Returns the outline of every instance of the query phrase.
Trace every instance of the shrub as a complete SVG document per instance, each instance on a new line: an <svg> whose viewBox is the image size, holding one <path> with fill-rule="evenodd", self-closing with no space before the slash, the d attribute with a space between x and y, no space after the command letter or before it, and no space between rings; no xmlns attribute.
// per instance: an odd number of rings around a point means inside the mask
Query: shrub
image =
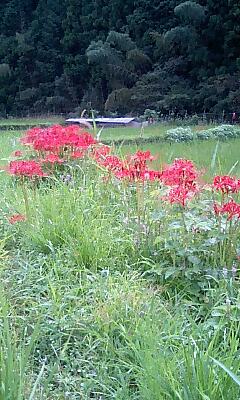
<svg viewBox="0 0 240 400"><path fill-rule="evenodd" d="M232 125L222 125L217 127L198 132L197 137L198 139L203 140L215 139L222 140L234 139L235 138L240 137L240 129Z"/></svg>
<svg viewBox="0 0 240 400"><path fill-rule="evenodd" d="M222 125L220 126L200 131L195 135L192 131L190 127L179 127L172 129L168 130L164 137L164 140L170 142L174 143L181 142L186 142L191 141L195 139L202 140L221 140L221 141L233 139L240 137L240 129L232 125ZM192 124L187 120L190 125Z"/></svg>
<svg viewBox="0 0 240 400"><path fill-rule="evenodd" d="M191 129L192 128L187 127L185 128L180 127L172 129L171 129L167 131L164 137L165 140L169 142L184 142L191 141L194 139L194 135Z"/></svg>

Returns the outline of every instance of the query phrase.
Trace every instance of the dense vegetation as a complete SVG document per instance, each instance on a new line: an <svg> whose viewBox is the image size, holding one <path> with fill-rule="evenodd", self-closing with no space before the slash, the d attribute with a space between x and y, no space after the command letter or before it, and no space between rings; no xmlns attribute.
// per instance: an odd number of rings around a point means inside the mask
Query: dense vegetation
<svg viewBox="0 0 240 400"><path fill-rule="evenodd" d="M125 0L62 0L3 0L0 5L0 115L21 115L29 113L58 112L67 112L91 107L102 112L141 113L147 108L155 109L163 114L171 112L185 113L206 112L218 114L236 112L240 111L239 99L240 91L240 49L239 45L240 33L240 12L237 0L225 1L200 0L196 2L176 0Z"/></svg>
<svg viewBox="0 0 240 400"><path fill-rule="evenodd" d="M0 209L0 272L1 276L0 293L0 400L21 400L114 400L236 400L240 395L239 342L239 311L240 221L239 138L221 142L211 140L155 145L153 158L148 147L142 151L125 146L107 146L99 143L95 136L81 131L76 127L55 126L51 127L33 128L26 133L10 130L1 132L0 157L4 166L0 175L0 186L3 197ZM134 133L123 127L121 132L115 129L115 138ZM104 132L104 136L110 139L112 132ZM218 132L230 132L219 126Z"/></svg>

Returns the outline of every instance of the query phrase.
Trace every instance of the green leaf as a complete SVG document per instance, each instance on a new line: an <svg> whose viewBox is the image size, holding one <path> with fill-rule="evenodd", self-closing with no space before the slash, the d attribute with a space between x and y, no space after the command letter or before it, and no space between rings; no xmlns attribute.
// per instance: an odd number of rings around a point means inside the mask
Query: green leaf
<svg viewBox="0 0 240 400"><path fill-rule="evenodd" d="M167 279L174 275L178 272L178 269L174 268L168 268L165 273L165 279Z"/></svg>
<svg viewBox="0 0 240 400"><path fill-rule="evenodd" d="M192 255L188 256L188 258L189 262L196 266L197 266L201 265L201 261L199 257Z"/></svg>

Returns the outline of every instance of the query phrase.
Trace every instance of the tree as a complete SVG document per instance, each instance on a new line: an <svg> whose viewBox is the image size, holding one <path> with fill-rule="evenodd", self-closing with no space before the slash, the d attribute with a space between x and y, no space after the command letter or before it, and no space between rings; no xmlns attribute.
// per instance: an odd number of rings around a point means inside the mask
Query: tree
<svg viewBox="0 0 240 400"><path fill-rule="evenodd" d="M175 14L180 20L184 25L197 25L197 26L202 23L205 19L206 16L204 7L203 7L195 2L191 1L187 1L182 3L175 7L174 12Z"/></svg>

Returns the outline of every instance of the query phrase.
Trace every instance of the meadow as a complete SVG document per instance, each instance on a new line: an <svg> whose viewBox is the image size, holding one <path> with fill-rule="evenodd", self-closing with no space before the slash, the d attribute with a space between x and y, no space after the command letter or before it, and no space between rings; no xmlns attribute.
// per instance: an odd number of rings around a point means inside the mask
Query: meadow
<svg viewBox="0 0 240 400"><path fill-rule="evenodd" d="M240 400L239 337L240 308L239 303L240 217L239 194L240 188L239 139L220 142L214 140L172 144L160 142L115 146L114 138L132 138L140 136L139 130L105 130L99 139L113 142L110 147L97 143L93 132L89 135L79 133L76 129L59 127L28 131L2 130L0 140L0 152L1 164L0 185L2 196L0 222L1 235L0 246L1 280L0 295L1 321L0 344L0 400L75 400L80 399L113 400ZM156 127L145 130L144 135L161 136L167 127Z"/></svg>

